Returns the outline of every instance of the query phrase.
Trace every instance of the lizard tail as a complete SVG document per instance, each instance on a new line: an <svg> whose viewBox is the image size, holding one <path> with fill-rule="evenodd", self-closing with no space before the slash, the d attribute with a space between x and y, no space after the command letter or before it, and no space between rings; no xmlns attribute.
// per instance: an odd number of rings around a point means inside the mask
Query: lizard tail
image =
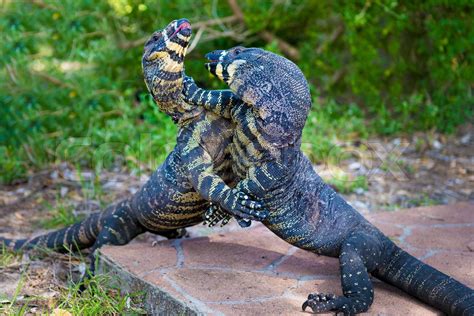
<svg viewBox="0 0 474 316"><path fill-rule="evenodd" d="M398 247L394 246L394 251L386 263L373 272L373 275L384 281L397 287L426 303L444 312L449 315L464 315L462 316L474 315L474 291L468 287L447 275L424 263L409 254Z"/></svg>
<svg viewBox="0 0 474 316"><path fill-rule="evenodd" d="M104 220L110 215L116 212L122 203L118 203L107 207L103 212L93 213L81 222L69 226L31 239L9 239L0 237L0 246L4 245L6 248L14 250L25 250L37 247L42 248L46 248L61 252L67 251L68 249L77 250L88 248L93 245L102 228Z"/></svg>

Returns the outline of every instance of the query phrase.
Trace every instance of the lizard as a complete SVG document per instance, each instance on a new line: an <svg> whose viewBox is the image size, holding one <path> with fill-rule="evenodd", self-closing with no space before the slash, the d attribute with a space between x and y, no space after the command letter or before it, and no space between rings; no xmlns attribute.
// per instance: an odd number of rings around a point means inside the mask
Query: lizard
<svg viewBox="0 0 474 316"><path fill-rule="evenodd" d="M189 20L181 19L170 22L164 29L154 32L145 44L142 62L145 83L160 109L171 117L179 127L176 146L143 186L132 196L109 206L102 212L95 213L78 223L53 232L30 239L14 239L0 238L0 243L14 250L23 250L40 247L61 251L91 248L91 255L104 244L122 245L127 243L138 235L147 231L169 238L182 237L185 233L185 228L202 222L204 214L211 202L225 209L231 209L243 218L261 220L265 214L260 203L249 199L247 195L230 188L235 178L231 169L231 160L227 149L232 140L233 125L230 121L204 109L185 102L182 93L182 87L184 75L184 59L192 32ZM94 260L91 260L91 273L94 273Z"/></svg>
<svg viewBox="0 0 474 316"><path fill-rule="evenodd" d="M232 120L236 124L231 150L234 172L240 179L237 189L264 203L270 214L261 222L279 237L292 245L319 255L339 258L343 296L329 293L310 293L302 306L303 311L310 307L314 313L333 312L351 315L367 311L374 300L374 292L370 274L399 288L426 303L450 315L474 315L474 291L458 281L415 258L400 248L349 204L317 174L309 160L300 149L302 132L311 104L311 98L307 82L302 72L294 63L279 55L257 48L236 47L231 49L214 51L206 55L209 61L206 66L210 72L228 85L230 90L202 90L190 79L185 80L184 90L187 102L204 107ZM201 102L204 98L209 102Z"/></svg>

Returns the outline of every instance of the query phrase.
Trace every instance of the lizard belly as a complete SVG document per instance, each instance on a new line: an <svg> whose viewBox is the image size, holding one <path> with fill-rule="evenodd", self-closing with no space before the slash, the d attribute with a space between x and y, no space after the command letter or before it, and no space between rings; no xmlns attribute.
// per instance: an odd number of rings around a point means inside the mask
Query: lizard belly
<svg viewBox="0 0 474 316"><path fill-rule="evenodd" d="M234 131L234 136L232 144L230 146L230 151L234 163L233 170L236 175L242 179L247 178L249 169L257 165L261 162L271 157L271 151L272 145L268 143L257 127L256 119L251 109L246 105L239 105L232 109L232 119L237 125Z"/></svg>
<svg viewBox="0 0 474 316"><path fill-rule="evenodd" d="M155 171L147 182L134 197L133 204L136 215L140 223L146 228L151 231L160 231L190 226L198 223L202 221L202 215L208 207L209 203L201 198L197 192L196 193L179 166L174 150L167 158L165 162Z"/></svg>
<svg viewBox="0 0 474 316"><path fill-rule="evenodd" d="M190 181L188 171L181 160L183 147L178 145L174 151L169 155L164 163L152 176L137 195L136 208L139 220L143 226L152 231L159 231L185 227L194 225L202 221L204 212L209 208L210 203L202 197L194 188ZM233 177L231 171L230 159L225 153L232 136L231 123L224 119L204 113L198 119L180 130L181 142L189 137L198 137L198 141L213 158L215 172L225 180L231 181Z"/></svg>

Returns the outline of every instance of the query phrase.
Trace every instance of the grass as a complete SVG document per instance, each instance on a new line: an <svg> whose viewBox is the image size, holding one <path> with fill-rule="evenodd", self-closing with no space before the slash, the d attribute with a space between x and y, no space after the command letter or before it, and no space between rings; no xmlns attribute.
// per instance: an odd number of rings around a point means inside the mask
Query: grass
<svg viewBox="0 0 474 316"><path fill-rule="evenodd" d="M9 298L5 298L4 303L0 304L0 313L3 315L24 315L27 313L28 303L27 305L28 300L19 304L17 303L20 298L20 294L25 282L25 273L21 273L20 279L13 295L13 297Z"/></svg>
<svg viewBox="0 0 474 316"><path fill-rule="evenodd" d="M80 284L72 284L62 290L58 299L49 309L41 310L42 314L65 315L83 315L87 316L104 315L143 315L147 312L138 305L142 298L142 293L124 294L118 289L110 286L110 276L106 275L95 275L87 283L87 287L85 291L81 293L78 292ZM7 304L0 305L0 315L27 315L31 308L28 304L28 300L24 301L19 299L19 295L23 286L24 273L23 274L14 295Z"/></svg>
<svg viewBox="0 0 474 316"><path fill-rule="evenodd" d="M427 194L426 193L421 196L408 200L407 202L411 207L426 206L430 206L439 204L439 201L436 200L432 198Z"/></svg>
<svg viewBox="0 0 474 316"><path fill-rule="evenodd" d="M125 294L121 293L120 289L110 286L111 282L111 277L106 274L100 274L92 277L86 281L86 291L79 293L80 282L69 286L66 291L62 292L58 304L56 308L67 311L74 315L121 315L125 313L128 315L139 315L147 313L137 305L143 294L141 293Z"/></svg>
<svg viewBox="0 0 474 316"><path fill-rule="evenodd" d="M60 227L65 227L76 223L84 219L83 214L77 214L75 211L75 206L66 203L67 199L63 198L58 194L54 202L52 203L45 201L41 209L47 209L47 213L43 217L43 219L39 221L38 226L45 229L52 229ZM99 177L94 177L89 180L85 179L81 171L82 169L80 165L76 165L75 169L79 180L80 191L83 196L84 201L94 200L99 202L100 206L105 206L103 189Z"/></svg>
<svg viewBox="0 0 474 316"><path fill-rule="evenodd" d="M153 1L110 0L96 2L87 0L5 1L0 29L4 38L0 51L0 183L10 183L26 178L29 173L63 161L97 172L117 166L148 173L161 163L173 147L176 137L176 128L169 117L159 111L151 99L144 84L140 60L143 53L143 44L129 45L179 16L188 17L192 23L220 17L228 16L231 11L226 1L204 1L179 5L172 3L154 6ZM302 54L298 64L310 83L314 102L304 133L304 150L313 162L320 163L340 155L336 140L363 139L368 135L380 134L387 135L433 129L452 132L456 126L472 118L471 63L469 51L470 20L463 7L454 3L442 8L424 5L400 6L394 2L393 12L374 5L366 13L366 19L361 22L359 5L344 1L334 6L322 1L284 2L248 1L241 7L248 23L243 41L227 37L201 42L186 57L186 72L196 78L205 88L218 88L218 80L213 80L203 66L203 56L206 52L242 44L267 48L281 54L277 44L259 40L257 34L266 29L291 44ZM412 25L428 25L426 32L413 38ZM326 42L340 25L345 31L332 41ZM396 39L412 39L408 48ZM435 23L437 17L446 18L446 24ZM314 24L315 14L325 23ZM426 15L414 14L427 9Z"/></svg>
<svg viewBox="0 0 474 316"><path fill-rule="evenodd" d="M13 296L8 298L0 298L0 315L27 315L33 306L28 304L31 301L45 301L44 306L40 305L41 314L66 315L142 315L147 313L140 307L140 303L143 299L143 293L134 293L128 294L122 293L118 287L111 285L114 284L111 276L107 274L101 274L92 276L85 281L86 286L86 290L81 293L79 292L80 282L76 283L71 282L65 287L60 289L59 297L53 302L47 302L48 299L40 297L31 297L26 299L20 295L28 275L28 269L22 272L17 287ZM6 267L12 264L19 259L19 254L6 249L2 247L0 258L0 268Z"/></svg>
<svg viewBox="0 0 474 316"><path fill-rule="evenodd" d="M71 205L67 205L58 198L57 203L53 206L47 202L47 207L48 211L44 219L40 220L39 226L46 229L51 229L61 227L65 227L76 223L83 219L83 217L79 216L74 213L74 207Z"/></svg>
<svg viewBox="0 0 474 316"><path fill-rule="evenodd" d="M344 173L341 173L336 175L331 178L327 179L327 183L334 187L336 191L345 194L351 193L358 189L368 190L368 182L366 176L357 176L354 178L352 178L348 175Z"/></svg>
<svg viewBox="0 0 474 316"><path fill-rule="evenodd" d="M18 260L20 256L19 255L17 252L12 251L8 249L2 244L0 247L0 268L3 268L10 265Z"/></svg>

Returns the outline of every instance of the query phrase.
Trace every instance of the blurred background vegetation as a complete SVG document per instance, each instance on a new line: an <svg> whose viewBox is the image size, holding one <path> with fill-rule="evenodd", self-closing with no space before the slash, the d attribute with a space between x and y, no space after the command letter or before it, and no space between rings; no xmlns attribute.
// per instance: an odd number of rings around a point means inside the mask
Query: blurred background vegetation
<svg viewBox="0 0 474 316"><path fill-rule="evenodd" d="M435 129L441 132L453 132L456 126L472 118L473 106L473 52L472 1L457 0L398 1L394 0L338 1L234 1L82 0L2 0L1 4L0 31L2 38L0 50L0 181L9 183L45 166L63 161L99 171L103 168L126 167L132 170L150 170L155 168L173 147L176 130L169 118L158 112L147 93L142 76L140 63L144 38L173 19L187 17L194 27L195 47L188 55L185 69L205 88L223 87L209 76L203 65L203 55L210 50L238 45L263 47L291 58L301 67L311 85L314 105L304 133L305 141L304 149L315 162L328 159L337 140L359 140L375 135L388 135Z"/></svg>

